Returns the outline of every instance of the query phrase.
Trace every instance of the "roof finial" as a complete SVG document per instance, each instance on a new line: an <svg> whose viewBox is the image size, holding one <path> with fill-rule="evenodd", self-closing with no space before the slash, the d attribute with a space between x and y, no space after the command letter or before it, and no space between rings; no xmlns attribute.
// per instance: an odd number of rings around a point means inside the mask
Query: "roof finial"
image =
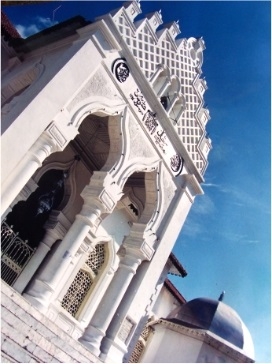
<svg viewBox="0 0 272 364"><path fill-rule="evenodd" d="M222 291L222 292L219 297L218 300L219 301L223 301L224 295L225 295L225 291Z"/></svg>

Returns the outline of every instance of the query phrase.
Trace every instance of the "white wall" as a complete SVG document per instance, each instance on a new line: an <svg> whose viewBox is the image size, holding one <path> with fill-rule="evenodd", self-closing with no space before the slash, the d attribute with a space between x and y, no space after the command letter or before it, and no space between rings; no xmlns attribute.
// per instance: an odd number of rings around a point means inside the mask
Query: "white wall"
<svg viewBox="0 0 272 364"><path fill-rule="evenodd" d="M165 286L163 286L154 306L152 311L156 316L158 318L166 318L173 310L179 306L180 306L180 304L177 300L169 291Z"/></svg>
<svg viewBox="0 0 272 364"><path fill-rule="evenodd" d="M158 324L153 327L155 327L155 331L149 342L148 342L146 350L141 359L141 362L152 363L150 362L159 363L175 363L179 362L188 363L192 363L196 362L198 355L202 345L201 341L189 337L168 329L160 324Z"/></svg>

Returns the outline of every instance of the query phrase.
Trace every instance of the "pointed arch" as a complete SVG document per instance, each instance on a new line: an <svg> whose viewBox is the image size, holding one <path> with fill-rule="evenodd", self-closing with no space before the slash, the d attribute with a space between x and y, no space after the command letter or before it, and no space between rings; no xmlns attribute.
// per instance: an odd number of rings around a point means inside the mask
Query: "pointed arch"
<svg viewBox="0 0 272 364"><path fill-rule="evenodd" d="M77 164L80 159L76 154L74 158L66 162L54 161L44 164L37 172L33 177L33 180L37 183L47 171L54 169L64 171L70 171L65 182L65 192L64 197L58 209L64 213L72 205L74 200L76 196L76 179L75 175L76 169Z"/></svg>
<svg viewBox="0 0 272 364"><path fill-rule="evenodd" d="M116 115L120 114L126 105L123 101L117 100L112 100L112 99L100 96L93 96L85 99L77 104L75 108L70 111L70 120L71 120L69 125L74 125L77 129L82 122L87 116L91 114L95 114L99 116L103 116Z"/></svg>
<svg viewBox="0 0 272 364"><path fill-rule="evenodd" d="M63 308L72 316L76 319L81 326L86 326L102 298L119 264L119 259L113 239L110 236L100 235L91 238L91 247L90 252L83 262L79 265L77 270L69 278L59 296L59 299ZM80 281L83 285L79 299L74 297L74 286L80 285ZM73 301L75 301L74 307L73 305Z"/></svg>

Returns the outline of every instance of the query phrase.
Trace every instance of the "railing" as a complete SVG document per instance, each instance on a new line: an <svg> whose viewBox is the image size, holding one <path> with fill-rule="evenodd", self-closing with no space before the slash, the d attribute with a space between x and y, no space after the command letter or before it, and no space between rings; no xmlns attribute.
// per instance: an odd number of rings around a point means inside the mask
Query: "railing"
<svg viewBox="0 0 272 364"><path fill-rule="evenodd" d="M10 226L3 220L1 227L1 277L5 282L11 286L13 285L33 255L35 250L28 245L27 241L23 241L18 235L18 233L13 232L12 226Z"/></svg>

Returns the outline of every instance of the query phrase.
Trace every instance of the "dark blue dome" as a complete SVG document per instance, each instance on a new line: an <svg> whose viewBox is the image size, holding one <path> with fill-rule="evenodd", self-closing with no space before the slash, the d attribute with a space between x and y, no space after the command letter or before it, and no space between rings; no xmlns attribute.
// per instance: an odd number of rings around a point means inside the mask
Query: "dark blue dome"
<svg viewBox="0 0 272 364"><path fill-rule="evenodd" d="M190 301L173 311L167 318L167 320L189 327L208 330L239 348L243 350L244 344L244 324L236 312L231 308L222 302L220 301L204 298L199 298Z"/></svg>

